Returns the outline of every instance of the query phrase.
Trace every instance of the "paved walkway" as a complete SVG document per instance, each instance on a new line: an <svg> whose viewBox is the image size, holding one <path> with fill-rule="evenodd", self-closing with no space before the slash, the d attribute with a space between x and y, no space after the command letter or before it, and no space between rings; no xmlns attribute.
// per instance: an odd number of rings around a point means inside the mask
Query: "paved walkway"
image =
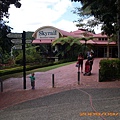
<svg viewBox="0 0 120 120"><path fill-rule="evenodd" d="M6 108L6 107L14 105L31 99L35 99L41 97L51 94L57 93L63 91L69 90L77 88L120 88L120 81L104 82L98 82L98 78L99 64L100 58L96 58L94 61L93 67L92 74L91 76L83 76L82 72L81 74L80 72L80 85L78 85L78 77L77 68L75 67L75 63L65 66L55 69L45 72L37 72L35 73L36 81L36 88L35 90L31 90L29 75L28 75L26 80L27 84L27 88L25 91L23 88L23 78L11 78L5 81L4 84L4 91L1 93L0 91L0 109ZM52 88L52 74L54 74L55 86L55 88ZM87 60L84 60L84 64L85 62Z"/></svg>

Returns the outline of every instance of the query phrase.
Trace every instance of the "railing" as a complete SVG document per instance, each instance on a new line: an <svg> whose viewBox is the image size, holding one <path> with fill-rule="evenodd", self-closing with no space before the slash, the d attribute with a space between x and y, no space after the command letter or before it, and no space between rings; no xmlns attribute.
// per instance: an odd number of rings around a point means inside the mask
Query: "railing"
<svg viewBox="0 0 120 120"><path fill-rule="evenodd" d="M52 60L54 60L56 62L60 59L57 57L47 57L47 59Z"/></svg>

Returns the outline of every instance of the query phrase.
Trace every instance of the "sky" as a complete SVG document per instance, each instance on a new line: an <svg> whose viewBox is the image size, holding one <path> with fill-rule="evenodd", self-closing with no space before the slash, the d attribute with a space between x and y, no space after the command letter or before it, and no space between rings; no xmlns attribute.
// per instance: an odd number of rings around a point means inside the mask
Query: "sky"
<svg viewBox="0 0 120 120"><path fill-rule="evenodd" d="M58 28L62 30L68 31L68 32L77 30L78 28L73 21L78 20L79 17L71 11L75 9L75 7L79 7L81 6L80 2L71 2L71 0L22 0L20 1L22 5L21 8L17 8L13 5L10 6L9 11L10 15L9 18L8 22L9 21L8 25L12 27L14 29L10 32L16 32L21 33L24 31L30 31L34 32L35 31L39 28L45 26L52 26ZM95 32L98 33L100 33L100 26L99 28L95 28Z"/></svg>

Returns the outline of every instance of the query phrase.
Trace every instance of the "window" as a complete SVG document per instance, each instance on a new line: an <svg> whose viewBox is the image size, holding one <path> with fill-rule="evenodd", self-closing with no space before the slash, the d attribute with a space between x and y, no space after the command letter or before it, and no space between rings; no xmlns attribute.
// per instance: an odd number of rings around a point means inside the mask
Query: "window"
<svg viewBox="0 0 120 120"><path fill-rule="evenodd" d="M107 41L109 39L107 38L98 38L99 41Z"/></svg>
<svg viewBox="0 0 120 120"><path fill-rule="evenodd" d="M106 41L109 39L105 38L105 42Z"/></svg>

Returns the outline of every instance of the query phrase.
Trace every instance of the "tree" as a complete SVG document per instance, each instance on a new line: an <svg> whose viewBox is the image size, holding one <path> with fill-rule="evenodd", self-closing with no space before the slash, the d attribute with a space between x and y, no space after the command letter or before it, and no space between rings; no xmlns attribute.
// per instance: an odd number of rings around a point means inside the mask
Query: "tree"
<svg viewBox="0 0 120 120"><path fill-rule="evenodd" d="M65 59L66 58L70 57L71 58L76 55L78 55L79 52L82 52L84 55L85 57L87 47L86 44L88 40L93 39L93 37L88 37L86 32L84 36L86 37L77 38L71 37L70 36L66 37L59 38L55 40L52 44L54 46L58 44L62 44L60 45L65 46L64 49L63 48L60 52L59 51L57 55L61 55L63 58L65 55ZM81 44L80 41L80 40L84 40L85 42L85 44Z"/></svg>
<svg viewBox="0 0 120 120"><path fill-rule="evenodd" d="M76 11L75 9L74 13L79 15L80 17L79 21L80 23L85 19L87 19L94 16L94 19L88 20L87 25L88 26L93 27L101 23L102 25L102 29L105 34L110 35L116 32L116 26L117 18L116 20L117 16L117 10L116 3L115 5L116 0L95 0L97 1L93 0L74 0L77 1L81 1L82 7L80 8L76 8Z"/></svg>
<svg viewBox="0 0 120 120"><path fill-rule="evenodd" d="M54 46L58 44L61 45L62 49L58 51L57 55L55 56L62 56L60 57L67 59L65 58L69 59L74 57L72 56L76 56L76 52L78 55L78 53L81 49L81 45L82 46L80 42L80 38L76 38L68 36L69 37L62 37L55 40L52 44L52 46Z"/></svg>
<svg viewBox="0 0 120 120"><path fill-rule="evenodd" d="M21 7L21 3L19 1L21 0L0 0L0 21L3 20L3 17L9 18L9 16L8 9L9 9L11 4L14 4L16 8L20 8Z"/></svg>
<svg viewBox="0 0 120 120"><path fill-rule="evenodd" d="M0 46L2 50L3 55L5 52L5 51L10 52L11 44L10 40L5 36L9 33L10 33L11 29L10 31L11 28L8 26L4 24L6 23L2 23L1 25L0 23L0 29L1 27L0 34Z"/></svg>
<svg viewBox="0 0 120 120"><path fill-rule="evenodd" d="M11 27L6 25L6 21L3 20L3 17L9 18L8 8L9 9L10 8L10 4L13 4L17 7L15 8L20 8L21 7L21 3L19 1L21 0L0 0L0 56L3 62L4 57L2 56L6 53L9 53L11 48L11 44L10 40L6 37L8 33L10 33L12 28Z"/></svg>
<svg viewBox="0 0 120 120"><path fill-rule="evenodd" d="M117 29L117 35L118 49L118 57L120 60L120 1L118 0L117 1L117 26L118 24Z"/></svg>
<svg viewBox="0 0 120 120"><path fill-rule="evenodd" d="M77 9L73 12L76 13L81 17L79 21L79 22L83 21L84 17L88 17L88 18L92 16L94 16L94 20L93 21L89 21L87 24L87 25L91 25L92 26L97 25L101 23L102 25L102 29L103 33L108 35L109 36L113 35L111 34L116 34L117 31L118 35L117 33L118 39L118 57L120 60L120 4L119 0L95 0L97 1L93 0L71 0L73 3L73 1L77 2L75 1L81 2L82 6L81 8L75 8Z"/></svg>

